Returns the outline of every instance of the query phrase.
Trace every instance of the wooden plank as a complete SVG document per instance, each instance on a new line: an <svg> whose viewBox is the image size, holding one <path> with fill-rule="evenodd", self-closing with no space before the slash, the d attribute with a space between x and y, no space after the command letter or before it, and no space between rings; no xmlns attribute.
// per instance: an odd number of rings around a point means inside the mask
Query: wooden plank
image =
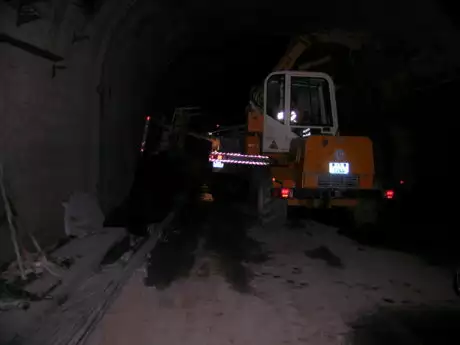
<svg viewBox="0 0 460 345"><path fill-rule="evenodd" d="M30 334L24 339L20 339L24 342L31 345L78 345L83 344L95 326L118 295L122 287L131 276L135 269L140 266L145 259L146 255L153 249L165 228L167 228L174 218L175 213L171 212L162 223L156 225L150 237L138 250L131 258L126 265L118 265L107 268L95 273L90 277L81 283L74 294L64 303L60 307L54 314L46 316L46 320L37 331Z"/></svg>
<svg viewBox="0 0 460 345"><path fill-rule="evenodd" d="M36 46L24 41L22 41L6 34L0 33L0 43L6 43L32 54L54 62L59 62L65 59L64 58L53 53Z"/></svg>
<svg viewBox="0 0 460 345"><path fill-rule="evenodd" d="M93 275L103 257L108 249L125 235L125 229L121 228L105 228L101 232L91 236L79 239L75 239L55 250L51 256L60 257L70 257L75 258L75 263L64 274L61 278L62 283L52 291L52 295L53 299L48 299L31 303L30 307L27 311L19 310L11 310L7 312L0 312L0 343L8 343L13 339L19 341L24 337L37 331L46 320L45 315L52 315L58 311L62 304L73 291L83 282ZM39 290L43 290L36 285L43 285L44 281L37 281L25 287L26 289L35 287Z"/></svg>

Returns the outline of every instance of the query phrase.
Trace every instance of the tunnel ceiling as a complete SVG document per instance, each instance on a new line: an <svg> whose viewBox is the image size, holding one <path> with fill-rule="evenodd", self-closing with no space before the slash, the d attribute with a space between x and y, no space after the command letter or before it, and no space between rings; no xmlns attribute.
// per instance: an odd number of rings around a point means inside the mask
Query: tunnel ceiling
<svg viewBox="0 0 460 345"><path fill-rule="evenodd" d="M371 34L376 43L390 46L400 42L411 49L435 50L440 54L450 53L453 46L452 40L457 34L452 25L452 12L446 13L449 8L445 1L437 3L433 0L386 1L382 0L367 2L357 0L345 2L341 1L301 2L291 0L283 1L282 6L276 1L262 2L258 0L224 2L216 6L214 2L207 0L188 2L180 1L168 2L164 1L132 0L124 2L127 16L121 16L116 30L112 31L124 44L134 40L144 40L142 46L148 51L156 45L153 31L162 31L163 36L173 36L184 28L190 33L189 38L184 37L162 50L162 55L169 55L169 50L182 49L195 45L211 47L226 41L228 36L249 35L271 37L287 36L337 28ZM25 2L17 0L3 0L9 7L17 9L17 24L28 25L26 21L43 20L63 22L63 18L71 7L79 8L89 21L94 21L108 7L116 7L111 2L104 0L78 0L73 2L52 0L34 0ZM128 35L122 27L128 25L132 29ZM150 30L151 36L140 34L145 30ZM254 49L257 49L257 40L253 40ZM139 60L139 56L133 56L133 60ZM27 3L27 12L23 7ZM36 18L30 13L36 13Z"/></svg>
<svg viewBox="0 0 460 345"><path fill-rule="evenodd" d="M181 53L175 58L171 58L160 85L165 93L164 99L182 105L195 101L202 102L204 98L215 101L210 103L211 109L232 95L241 100L246 97L250 84L260 80L269 72L285 50L291 36L301 33L322 32L337 28L369 35L369 41L364 45L367 50L363 65L378 78L391 72L398 73L398 69L409 68L411 73L417 77L432 78L434 84L440 79L449 78L457 70L458 52L454 43L458 34L438 4L429 1L413 3L375 2L371 5L361 4L358 12L350 3L324 2L312 5L311 1L300 6L294 1L285 1L280 9L278 3L260 5L256 2L233 2L216 9L210 2L202 1L189 5L181 4L181 15L193 33L188 39L174 42ZM314 57L317 53L316 48L308 53ZM318 50L325 50L324 44ZM344 71L335 71L343 75Z"/></svg>
<svg viewBox="0 0 460 345"><path fill-rule="evenodd" d="M364 46L366 50L365 56L353 57L353 63L360 63L368 74L375 75L377 79L393 70L410 67L412 75L432 78L433 82L456 74L459 53L455 43L458 39L458 33L442 5L431 0L415 1L341 1L301 2L290 0L279 2L263 2L252 0L215 3L208 0L189 2L180 1L168 2L164 1L132 0L116 4L103 0L80 0L73 2L52 0L27 2L29 17L24 16L24 3L18 0L3 0L8 7L17 9L17 22L23 27L39 21L52 21L54 30L66 30L64 18L78 7L85 19L73 33L92 40L102 28L104 35L111 40L104 58L101 85L114 83L125 92L142 94L144 111L152 111L163 107L164 103L183 105L212 99L210 107L221 104L221 99L231 96L243 101L250 85L262 78L271 70L286 48L290 37L300 33L326 32L330 30L350 31L368 35L369 39ZM335 54L346 56L344 50L319 45L309 52L313 58L320 51L335 49ZM336 78L345 78L346 72L335 67ZM112 20L113 29L107 30L107 20ZM31 11L36 14L36 18L30 18Z"/></svg>

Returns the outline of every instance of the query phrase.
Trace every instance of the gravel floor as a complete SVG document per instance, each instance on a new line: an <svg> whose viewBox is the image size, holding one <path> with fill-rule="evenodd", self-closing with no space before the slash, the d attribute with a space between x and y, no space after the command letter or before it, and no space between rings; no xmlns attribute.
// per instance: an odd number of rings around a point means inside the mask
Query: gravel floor
<svg viewBox="0 0 460 345"><path fill-rule="evenodd" d="M449 272L437 267L428 265L416 257L402 253L363 246L337 233L338 229L310 221L305 221L275 232L268 232L255 227L247 230L254 255L228 260L229 253L217 245L208 245L209 237L200 237L193 251L194 260L187 272L162 289L144 286L146 268L140 268L134 273L118 298L92 333L85 345L150 344L168 345L241 344L263 345L296 344L459 344L459 339L439 342L439 337L428 341L425 330L451 338L455 336L456 320L460 320L457 299L451 289ZM156 263L157 267L170 264L159 256ZM237 223L219 223L230 228Z"/></svg>

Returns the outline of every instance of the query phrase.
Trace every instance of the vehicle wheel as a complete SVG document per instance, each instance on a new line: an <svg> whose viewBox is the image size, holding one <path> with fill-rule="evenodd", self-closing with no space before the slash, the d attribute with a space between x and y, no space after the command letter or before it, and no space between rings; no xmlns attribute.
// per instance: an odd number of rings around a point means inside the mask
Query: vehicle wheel
<svg viewBox="0 0 460 345"><path fill-rule="evenodd" d="M454 290L457 295L460 296L460 267L458 267L455 271L454 275L453 284Z"/></svg>
<svg viewBox="0 0 460 345"><path fill-rule="evenodd" d="M275 230L281 229L285 225L287 217L287 209L288 205L286 200L275 198L273 198L271 194L272 182L267 173L259 180L257 192L257 211L259 223L265 228L270 228Z"/></svg>
<svg viewBox="0 0 460 345"><path fill-rule="evenodd" d="M369 199L359 199L357 205L352 208L352 217L353 225L356 229L360 229L372 227L376 226L379 216L379 205L377 200Z"/></svg>

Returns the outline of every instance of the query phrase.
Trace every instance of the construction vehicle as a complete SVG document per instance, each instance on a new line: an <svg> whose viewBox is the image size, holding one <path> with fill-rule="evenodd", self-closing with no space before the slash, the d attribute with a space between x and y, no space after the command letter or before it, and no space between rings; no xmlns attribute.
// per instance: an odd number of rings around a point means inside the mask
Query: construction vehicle
<svg viewBox="0 0 460 345"><path fill-rule="evenodd" d="M247 116L244 151L240 153L228 152L223 144L220 151L211 152L210 159L214 165L222 168L229 163L254 165L250 179L255 191L259 218L264 225L279 224L284 221L289 206L316 208L330 208L341 207L348 208L357 226L377 222L379 206L383 200L394 198L394 191L383 191L377 184L374 166L373 144L370 138L362 136L340 136L339 131L334 82L328 74L317 72L291 70L299 57L312 43L308 36L302 36L293 44L272 73L267 76L264 83L263 94L254 90ZM307 64L307 69L330 59L323 58L313 63ZM235 162L229 159L233 154L239 159Z"/></svg>

